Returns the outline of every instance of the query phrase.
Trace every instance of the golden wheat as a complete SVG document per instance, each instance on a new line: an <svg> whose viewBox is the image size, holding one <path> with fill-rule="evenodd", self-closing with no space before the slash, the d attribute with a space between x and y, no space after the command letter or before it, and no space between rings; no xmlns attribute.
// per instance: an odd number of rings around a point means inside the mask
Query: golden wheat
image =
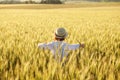
<svg viewBox="0 0 120 80"><path fill-rule="evenodd" d="M95 7L93 8L78 8L64 9L60 9L32 10L28 10L20 9L22 10L14 9L7 9L5 10L1 9L0 12L0 67L0 79L3 80L19 80L17 79L24 80L71 80L75 79L80 80L120 80L120 25L120 7ZM67 30L69 34L66 40L66 42L71 43L78 43L78 41L83 42L87 45L84 49L80 49L75 51L71 51L67 63L63 66L55 61L52 57L52 55L49 50L46 50L38 49L37 44L40 42L49 42L55 39L53 34L54 30L58 27L65 27Z"/></svg>

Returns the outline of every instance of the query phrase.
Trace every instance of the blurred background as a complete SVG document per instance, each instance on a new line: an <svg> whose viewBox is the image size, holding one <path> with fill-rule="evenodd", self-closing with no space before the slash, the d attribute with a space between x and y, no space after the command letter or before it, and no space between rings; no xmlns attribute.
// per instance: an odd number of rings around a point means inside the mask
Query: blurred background
<svg viewBox="0 0 120 80"><path fill-rule="evenodd" d="M0 0L0 4L24 4L22 3L27 4L32 4L30 3L35 4L58 4L69 3L73 3L86 2L120 2L120 0Z"/></svg>

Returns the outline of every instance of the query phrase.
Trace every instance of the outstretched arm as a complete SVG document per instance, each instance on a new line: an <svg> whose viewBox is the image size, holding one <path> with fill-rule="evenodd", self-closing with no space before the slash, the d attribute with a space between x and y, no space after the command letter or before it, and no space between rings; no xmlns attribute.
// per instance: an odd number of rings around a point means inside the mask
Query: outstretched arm
<svg viewBox="0 0 120 80"><path fill-rule="evenodd" d="M79 48L81 46L78 44L69 44L68 45L67 44L68 50L75 50Z"/></svg>
<svg viewBox="0 0 120 80"><path fill-rule="evenodd" d="M38 46L40 48L45 49L49 48L47 49L52 49L53 48L52 43L39 43Z"/></svg>
<svg viewBox="0 0 120 80"><path fill-rule="evenodd" d="M39 43L38 46L40 48L45 48L46 49L47 48L47 44L45 43Z"/></svg>
<svg viewBox="0 0 120 80"><path fill-rule="evenodd" d="M67 46L69 50L75 50L81 47L84 48L85 45L82 43L78 44L70 44Z"/></svg>

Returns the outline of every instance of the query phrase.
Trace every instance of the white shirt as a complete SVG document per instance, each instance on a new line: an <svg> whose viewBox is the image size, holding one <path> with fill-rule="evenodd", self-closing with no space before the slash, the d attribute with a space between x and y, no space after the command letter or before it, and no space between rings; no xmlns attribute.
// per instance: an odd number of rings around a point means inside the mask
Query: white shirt
<svg viewBox="0 0 120 80"><path fill-rule="evenodd" d="M51 42L46 44L47 43L39 43L38 46L40 48L49 49L53 54L56 59L56 56L60 56L60 60L62 60L64 56L67 56L68 55L68 51L73 50L75 50L79 48L80 46L80 44L68 44L62 41L55 41Z"/></svg>

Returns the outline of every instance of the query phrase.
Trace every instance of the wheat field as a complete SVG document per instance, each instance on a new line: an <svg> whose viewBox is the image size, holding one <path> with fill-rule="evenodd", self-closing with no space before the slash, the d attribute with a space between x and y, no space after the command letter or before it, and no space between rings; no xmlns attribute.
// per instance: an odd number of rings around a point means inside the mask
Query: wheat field
<svg viewBox="0 0 120 80"><path fill-rule="evenodd" d="M0 80L120 80L120 7L85 7L80 8L71 8L49 9L1 9L0 12ZM52 57L51 51L47 50L43 50L38 48L38 43L46 42L50 42L54 40L54 30L58 27L64 27L68 32L68 36L65 41L66 42L71 44L78 43L78 41L86 43L85 44L85 48L83 49L81 48L77 50L68 52L70 55L65 65L64 66L60 63L56 62Z"/></svg>

